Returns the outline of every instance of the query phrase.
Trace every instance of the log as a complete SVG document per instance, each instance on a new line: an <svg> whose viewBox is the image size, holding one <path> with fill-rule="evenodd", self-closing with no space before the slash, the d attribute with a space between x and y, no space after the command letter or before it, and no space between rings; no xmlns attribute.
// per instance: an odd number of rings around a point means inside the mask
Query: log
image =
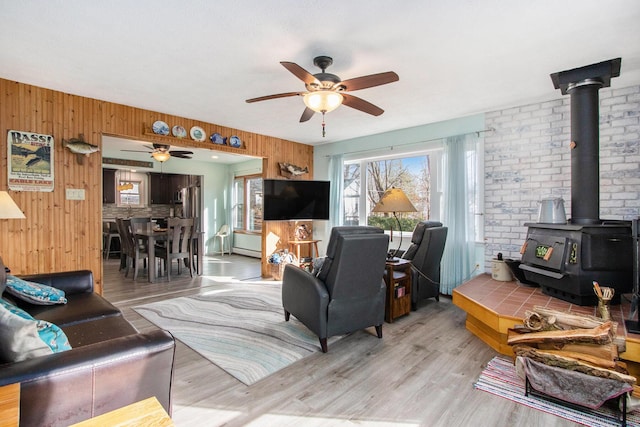
<svg viewBox="0 0 640 427"><path fill-rule="evenodd" d="M559 350L580 353L612 361L617 359L619 355L618 348L614 343L601 344L583 343L540 343L540 344L533 346L543 350Z"/></svg>
<svg viewBox="0 0 640 427"><path fill-rule="evenodd" d="M523 322L525 328L529 321L539 330L551 330L581 328L591 328L596 327L606 322L602 319L593 316L572 314L539 306L534 306L533 311L526 312L526 317ZM618 323L613 321L611 334L613 342L618 346L618 353L626 352L626 342L625 337L617 334Z"/></svg>
<svg viewBox="0 0 640 427"><path fill-rule="evenodd" d="M595 356L583 353L573 351L569 351L564 349L560 350L538 349L545 354L549 354L573 359L589 363L590 364L607 369L615 369L617 365L615 361L611 359L602 358Z"/></svg>
<svg viewBox="0 0 640 427"><path fill-rule="evenodd" d="M545 318L553 317L554 321L553 324L555 328L568 329L578 328L585 329L595 328L606 322L593 316L583 315L578 315L551 309L535 305L532 311Z"/></svg>
<svg viewBox="0 0 640 427"><path fill-rule="evenodd" d="M626 372L619 372L613 369L607 369L582 361L565 356L551 353L531 347L527 345L516 345L512 348L517 356L528 357L536 361L552 366L556 366L561 368L575 371L601 378L607 378L625 382L634 385L636 382L636 378L627 374ZM615 369L620 369L617 363Z"/></svg>
<svg viewBox="0 0 640 427"><path fill-rule="evenodd" d="M548 331L535 332L524 334L520 334L510 328L508 332L507 342L509 345L522 344L545 343L573 343L582 342L600 344L612 343L611 328L611 322L607 322L595 328L587 329L576 329Z"/></svg>

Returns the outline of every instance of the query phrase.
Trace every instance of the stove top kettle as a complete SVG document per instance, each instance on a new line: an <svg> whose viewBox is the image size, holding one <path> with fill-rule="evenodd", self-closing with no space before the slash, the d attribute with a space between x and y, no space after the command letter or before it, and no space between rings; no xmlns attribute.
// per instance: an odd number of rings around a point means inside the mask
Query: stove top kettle
<svg viewBox="0 0 640 427"><path fill-rule="evenodd" d="M564 200L560 197L551 197L542 199L539 203L538 223L553 224L567 224L566 214L564 206Z"/></svg>

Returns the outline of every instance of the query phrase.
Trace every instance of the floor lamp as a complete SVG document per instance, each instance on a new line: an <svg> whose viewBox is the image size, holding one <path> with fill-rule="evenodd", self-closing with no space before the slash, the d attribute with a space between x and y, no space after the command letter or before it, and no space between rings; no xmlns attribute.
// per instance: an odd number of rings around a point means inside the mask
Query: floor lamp
<svg viewBox="0 0 640 427"><path fill-rule="evenodd" d="M392 213L398 223L398 227L400 234L400 243L392 256L388 257L387 261L397 261L397 255L400 249L402 242L402 231L400 222L397 215L398 212L417 212L417 210L405 194L401 188L391 188L386 191L372 211L378 213Z"/></svg>

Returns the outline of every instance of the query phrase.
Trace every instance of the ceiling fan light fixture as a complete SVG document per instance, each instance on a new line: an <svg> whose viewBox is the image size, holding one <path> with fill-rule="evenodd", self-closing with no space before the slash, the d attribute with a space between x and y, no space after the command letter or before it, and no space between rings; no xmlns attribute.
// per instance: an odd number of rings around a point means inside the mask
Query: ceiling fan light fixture
<svg viewBox="0 0 640 427"><path fill-rule="evenodd" d="M168 153L170 152L162 151L157 151L152 153L152 157L157 161L162 163L163 162L167 161L172 156Z"/></svg>
<svg viewBox="0 0 640 427"><path fill-rule="evenodd" d="M342 103L344 98L340 93L330 90L319 90L304 94L303 98L305 105L312 110L319 113L327 113L332 111L339 107Z"/></svg>

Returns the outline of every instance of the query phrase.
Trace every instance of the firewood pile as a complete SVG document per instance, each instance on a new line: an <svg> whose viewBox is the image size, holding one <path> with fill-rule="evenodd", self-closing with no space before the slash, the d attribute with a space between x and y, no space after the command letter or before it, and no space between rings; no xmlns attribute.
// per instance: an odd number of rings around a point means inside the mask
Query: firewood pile
<svg viewBox="0 0 640 427"><path fill-rule="evenodd" d="M629 374L625 363L619 360L618 355L625 350L625 339L617 335L618 323L591 316L573 314L536 306L531 311L527 311L523 324L509 330L507 341L517 356L527 357L544 364L563 368L602 378L609 378L634 385L637 379Z"/></svg>

